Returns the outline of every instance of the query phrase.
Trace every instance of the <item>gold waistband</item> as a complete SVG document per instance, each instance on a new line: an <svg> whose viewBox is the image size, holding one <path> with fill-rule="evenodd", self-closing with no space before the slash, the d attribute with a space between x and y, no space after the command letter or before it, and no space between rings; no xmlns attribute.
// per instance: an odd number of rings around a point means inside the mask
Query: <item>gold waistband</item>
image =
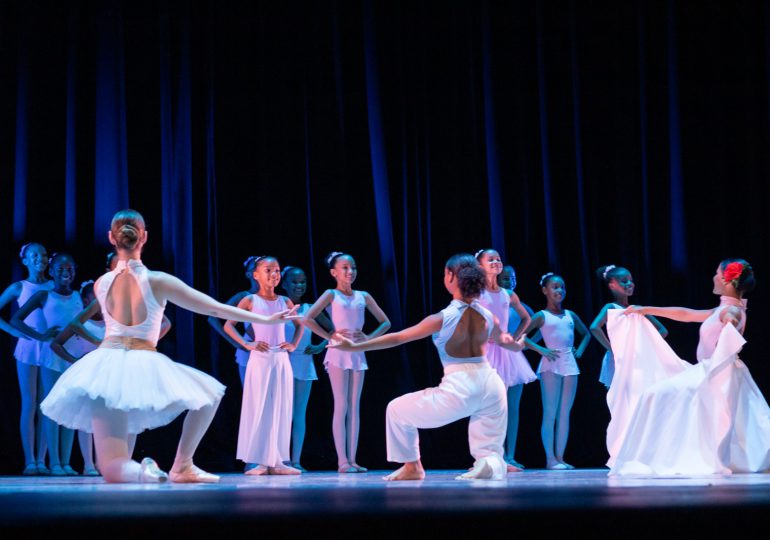
<svg viewBox="0 0 770 540"><path fill-rule="evenodd" d="M109 336L104 339L100 345L100 348L135 350L156 351L155 345L150 341L143 339L125 336Z"/></svg>

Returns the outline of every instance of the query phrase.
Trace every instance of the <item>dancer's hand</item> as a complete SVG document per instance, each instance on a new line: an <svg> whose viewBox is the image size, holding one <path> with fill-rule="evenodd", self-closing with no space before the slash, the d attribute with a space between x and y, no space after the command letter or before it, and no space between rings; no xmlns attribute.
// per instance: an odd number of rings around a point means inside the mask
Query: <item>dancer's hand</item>
<svg viewBox="0 0 770 540"><path fill-rule="evenodd" d="M263 341L255 341L257 342L246 343L245 346L248 350L262 352L269 352L270 348L269 344Z"/></svg>
<svg viewBox="0 0 770 540"><path fill-rule="evenodd" d="M47 341L45 342L51 341L60 333L61 329L59 326L53 326L45 331L45 333L43 333L43 340L41 341Z"/></svg>
<svg viewBox="0 0 770 540"><path fill-rule="evenodd" d="M326 347L326 344L322 343L321 344L313 345L308 345L303 352L304 354L313 355L318 354L324 351Z"/></svg>
<svg viewBox="0 0 770 540"><path fill-rule="evenodd" d="M548 348L543 348L541 355L543 356L550 361L556 361L559 357L559 352Z"/></svg>
<svg viewBox="0 0 770 540"><path fill-rule="evenodd" d="M353 352L356 347L356 343L339 333L334 333L325 348L335 348L344 351Z"/></svg>
<svg viewBox="0 0 770 540"><path fill-rule="evenodd" d="M637 314L646 315L647 308L644 306L631 305L623 311L623 315L633 314Z"/></svg>
<svg viewBox="0 0 770 540"><path fill-rule="evenodd" d="M271 314L268 319L270 323L275 324L280 324L286 322L286 321L301 320L304 316L297 314L297 310L299 309L300 305L296 305L290 309L284 310Z"/></svg>
<svg viewBox="0 0 770 540"><path fill-rule="evenodd" d="M578 360L581 358L582 354L583 353L578 354L578 350L574 347L572 348L572 352L576 360Z"/></svg>
<svg viewBox="0 0 770 540"><path fill-rule="evenodd" d="M290 353L295 351L296 347L295 345L289 342L284 342L279 345L281 349Z"/></svg>
<svg viewBox="0 0 770 540"><path fill-rule="evenodd" d="M500 334L498 343L501 345L506 345L509 350L520 351L524 349L523 337L517 340L509 333L505 332L505 333Z"/></svg>
<svg viewBox="0 0 770 540"><path fill-rule="evenodd" d="M342 329L335 333L338 336L342 336L350 340L355 343L365 341L369 338L365 333L360 330L354 330Z"/></svg>

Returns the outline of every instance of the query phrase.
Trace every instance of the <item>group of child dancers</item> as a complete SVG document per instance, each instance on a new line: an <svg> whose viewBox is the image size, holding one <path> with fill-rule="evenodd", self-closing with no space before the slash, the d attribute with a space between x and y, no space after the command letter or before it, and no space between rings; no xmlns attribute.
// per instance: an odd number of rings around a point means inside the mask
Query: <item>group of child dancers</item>
<svg viewBox="0 0 770 540"><path fill-rule="evenodd" d="M115 247L103 276L74 290L75 262L67 253L49 256L41 244L26 244L19 253L29 277L8 287L0 299L0 308L16 299L20 307L9 323L0 318L0 327L19 338L15 353L22 398L20 429L25 459L24 474L77 475L68 462L76 428L87 475L101 474L110 482L216 482L219 478L196 467L191 459L221 400L225 388L211 376L171 360L154 350L157 342L171 327L163 312L166 301L209 317L209 323L235 347L243 393L236 457L246 463L245 475L300 475L306 411L312 383L317 377L312 356L325 351L324 362L334 397L332 431L340 473L367 472L356 460L360 419L359 405L367 366L365 351L381 349L432 336L445 372L439 386L401 396L390 403L386 412L387 460L404 464L386 480L424 479L417 429L438 427L469 416L469 444L474 463L461 479L498 479L524 468L515 457L522 386L539 379L543 406L541 434L548 470L573 469L564 459L581 358L593 335L606 350L599 380L609 388L608 403L612 417L607 437L611 474L678 472L668 465L680 448L661 450L656 426L679 392L719 392L708 362L741 367L738 380L724 398L724 411L707 410L691 429L702 446L702 429L721 437L703 460L712 464L696 472L763 470L770 467L770 410L737 355L743 340L729 333L733 348L716 347L723 327L741 331L746 323L743 293L754 287L753 270L745 260L721 262L714 278L714 292L723 298L719 308L704 311L629 306L635 287L630 270L609 264L596 272L613 297L588 328L575 313L564 308L566 289L564 277L548 272L539 280L546 307L535 313L514 294L516 275L493 248L452 256L444 267L444 284L453 299L447 308L404 330L389 333L390 320L370 294L352 288L357 276L356 262L349 253L331 252L324 261L335 284L311 304L303 302L308 279L301 267L281 266L275 256L250 256L243 264L250 287L221 304L170 275L146 269L139 258L147 238L143 217L131 209L114 216L108 238ZM174 465L167 474L149 457L138 463L131 459L136 433L166 424L188 410ZM678 359L663 341L667 331L655 316L710 323L710 340L695 366ZM527 347L542 356L535 373L521 351ZM753 429L750 457L741 454L747 424ZM43 436L34 429L39 395L42 400ZM368 334L363 331L366 310L378 323ZM725 453L723 440L735 432L733 451ZM95 442L97 461L94 465L92 447ZM313 345L312 333L322 340Z"/></svg>

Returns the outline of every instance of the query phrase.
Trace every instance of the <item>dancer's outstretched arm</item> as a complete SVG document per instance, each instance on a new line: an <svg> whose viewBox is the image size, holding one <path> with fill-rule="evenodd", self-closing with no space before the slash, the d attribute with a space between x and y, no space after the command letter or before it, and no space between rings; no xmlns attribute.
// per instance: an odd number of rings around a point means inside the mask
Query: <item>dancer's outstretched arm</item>
<svg viewBox="0 0 770 540"><path fill-rule="evenodd" d="M400 331L387 334L366 341L355 343L337 333L327 347L332 348L338 348L345 351L369 351L390 348L406 343L424 338L440 331L443 323L443 316L440 314L434 314L425 318L418 324Z"/></svg>
<svg viewBox="0 0 770 540"><path fill-rule="evenodd" d="M152 272L150 280L154 296L161 304L166 300L192 312L234 321L259 323L264 324L282 324L289 320L302 318L295 314L297 306L290 310L285 310L265 316L224 304L189 286L174 276L161 272Z"/></svg>
<svg viewBox="0 0 770 540"><path fill-rule="evenodd" d="M683 322L703 322L713 313L713 309L707 310L697 310L681 307L663 307L641 306L629 306L623 313L624 315L632 313L662 317Z"/></svg>

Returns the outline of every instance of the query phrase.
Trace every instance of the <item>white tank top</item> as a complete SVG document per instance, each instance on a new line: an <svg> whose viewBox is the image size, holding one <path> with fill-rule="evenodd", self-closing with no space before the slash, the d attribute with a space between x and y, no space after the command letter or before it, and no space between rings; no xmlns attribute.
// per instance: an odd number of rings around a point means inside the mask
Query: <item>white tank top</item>
<svg viewBox="0 0 770 540"><path fill-rule="evenodd" d="M362 330L365 318L366 301L364 295L359 291L353 291L353 296L348 296L335 289L332 289L333 298L328 307L330 313L330 317L336 331L345 330Z"/></svg>
<svg viewBox="0 0 770 540"><path fill-rule="evenodd" d="M21 290L17 298L17 302L19 307L23 306L29 299L32 295L41 290L51 291L54 287L54 283L50 280L44 283L40 284L33 283L26 280L20 280ZM44 313L40 310L36 309L25 318L23 322L36 331L42 333L47 329Z"/></svg>
<svg viewBox="0 0 770 540"><path fill-rule="evenodd" d="M130 337L144 340L157 344L163 318L165 303L161 305L153 295L148 276L149 270L137 259L131 259L127 261L121 259L114 270L105 274L100 278L95 293L100 304L105 326L105 337L115 336L124 337ZM147 311L147 316L145 320L135 325L125 325L112 318L106 309L108 293L117 275L125 271L132 275L135 279Z"/></svg>
<svg viewBox="0 0 770 540"><path fill-rule="evenodd" d="M486 323L487 340L491 334L494 324L494 317L491 312L482 306L477 299L470 304L468 304L459 300L453 299L451 303L441 312L443 320L441 330L432 336L433 342L437 349L442 365L446 366L451 364L472 363L478 363L486 361L486 357L482 356L465 358L457 358L453 357L446 352L446 345L453 335L456 328L464 313L467 308L473 309L485 318Z"/></svg>
<svg viewBox="0 0 770 540"><path fill-rule="evenodd" d="M273 349L278 350L278 346L282 343L286 341L285 332L285 324L277 324L273 325L259 324L252 323L251 325L254 335L254 342L265 342ZM250 295L252 312L263 315L269 315L286 309L286 298L282 296L278 296L276 300L268 301L255 294Z"/></svg>
<svg viewBox="0 0 770 540"><path fill-rule="evenodd" d="M574 344L574 321L569 311L565 310L563 315L559 316L552 313L547 310L542 310L544 317L544 322L540 330L546 347L553 350L561 351L572 348Z"/></svg>

